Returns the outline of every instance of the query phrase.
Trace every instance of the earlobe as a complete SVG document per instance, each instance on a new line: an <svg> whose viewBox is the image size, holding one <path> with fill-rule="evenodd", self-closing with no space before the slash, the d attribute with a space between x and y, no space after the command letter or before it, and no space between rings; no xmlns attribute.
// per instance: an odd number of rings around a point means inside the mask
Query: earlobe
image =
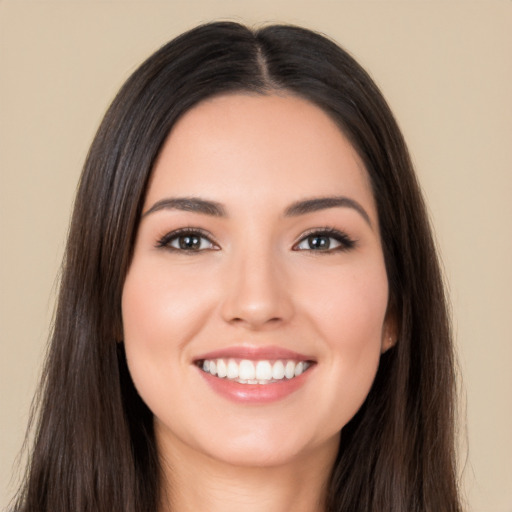
<svg viewBox="0 0 512 512"><path fill-rule="evenodd" d="M384 326L383 331L381 347L381 354L385 353L388 350L396 345L398 341L397 336L397 323L395 314L388 313Z"/></svg>
<svg viewBox="0 0 512 512"><path fill-rule="evenodd" d="M393 336L385 336L383 339L381 346L381 354L385 353L386 351L395 346L398 340Z"/></svg>

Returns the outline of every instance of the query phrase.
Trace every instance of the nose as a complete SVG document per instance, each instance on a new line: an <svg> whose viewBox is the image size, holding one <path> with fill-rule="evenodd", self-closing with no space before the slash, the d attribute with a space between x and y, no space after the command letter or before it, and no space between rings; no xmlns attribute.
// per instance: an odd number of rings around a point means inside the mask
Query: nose
<svg viewBox="0 0 512 512"><path fill-rule="evenodd" d="M235 261L231 261L227 273L224 298L221 308L222 317L226 322L243 326L251 330L265 329L286 323L292 318L294 309L289 284L282 266L269 254L258 250L258 254L241 254Z"/></svg>

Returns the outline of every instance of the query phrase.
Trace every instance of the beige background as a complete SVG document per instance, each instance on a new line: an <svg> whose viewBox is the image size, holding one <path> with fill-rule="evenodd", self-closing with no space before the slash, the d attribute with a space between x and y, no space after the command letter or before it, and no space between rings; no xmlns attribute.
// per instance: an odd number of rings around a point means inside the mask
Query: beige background
<svg viewBox="0 0 512 512"><path fill-rule="evenodd" d="M479 2L371 1L223 0L149 2L37 1L0 1L0 288L1 298L0 382L1 404L0 475L0 508L5 507L13 489L13 462L22 443L30 401L36 385L53 306L54 290L74 191L86 151L104 111L116 90L138 63L174 35L200 22L224 17L258 24L279 21L305 25L329 34L356 56L381 86L405 133L432 213L451 291L463 386L462 425L461 446L469 445L469 456L463 475L469 510L477 512L512 512L512 339L510 325L512 317L512 50L512 4L511 0Z"/></svg>

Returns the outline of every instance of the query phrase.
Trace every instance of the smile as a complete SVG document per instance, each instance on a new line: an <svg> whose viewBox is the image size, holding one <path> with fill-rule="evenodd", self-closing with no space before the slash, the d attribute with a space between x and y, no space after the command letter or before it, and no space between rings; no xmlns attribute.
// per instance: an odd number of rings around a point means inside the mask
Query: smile
<svg viewBox="0 0 512 512"><path fill-rule="evenodd" d="M197 364L202 371L218 378L225 379L242 384L254 385L255 384L270 384L294 379L304 373L313 364L309 361L287 360L278 359L274 361L268 360L256 360L242 359L240 360L219 358L213 359L206 359L198 361Z"/></svg>
<svg viewBox="0 0 512 512"><path fill-rule="evenodd" d="M306 385L317 366L317 360L312 354L306 355L277 346L261 346L239 345L219 349L198 355L193 362L199 374L207 385L217 394L233 402L246 405L260 405L285 399L296 393Z"/></svg>

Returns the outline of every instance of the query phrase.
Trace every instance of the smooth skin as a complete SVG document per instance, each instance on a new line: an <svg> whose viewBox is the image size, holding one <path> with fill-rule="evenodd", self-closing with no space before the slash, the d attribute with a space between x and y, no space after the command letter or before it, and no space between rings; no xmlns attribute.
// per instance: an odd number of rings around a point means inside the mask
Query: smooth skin
<svg viewBox="0 0 512 512"><path fill-rule="evenodd" d="M388 312L388 284L380 238L376 208L367 173L359 157L333 120L318 107L294 95L278 94L266 95L230 94L204 101L185 114L172 130L153 169L122 300L124 339L129 369L138 392L154 415L157 441L164 470L162 512L172 505L172 511L323 511L325 487L337 453L341 430L363 404L374 379L381 355L396 337L394 320ZM315 361L299 390L278 401L261 404L241 403L217 394L206 382L194 361L203 353L234 346L277 346L307 355ZM291 206L314 199L335 197L339 204L317 204L315 211L298 211ZM196 198L213 204L209 211L198 210ZM195 198L188 206L174 199Z"/></svg>

